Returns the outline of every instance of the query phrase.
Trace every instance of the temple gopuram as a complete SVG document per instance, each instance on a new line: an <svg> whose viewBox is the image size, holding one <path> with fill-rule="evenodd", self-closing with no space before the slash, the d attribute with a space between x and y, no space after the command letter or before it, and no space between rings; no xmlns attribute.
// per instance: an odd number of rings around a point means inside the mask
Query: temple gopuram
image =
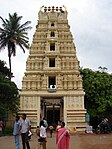
<svg viewBox="0 0 112 149"><path fill-rule="evenodd" d="M80 74L80 68L78 59L77 59L75 43L73 41L73 36L70 30L70 26L68 23L67 15L69 15L65 6L59 7L46 7L42 6L38 14L38 20L30 49L28 58L26 64L26 68L23 79L22 84L22 90L20 96L20 114L25 113L31 121L33 129L39 124L40 120L44 117L46 118L49 125L56 125L59 119L66 123L66 127L70 128L75 127L80 131L84 131L86 124L85 119L86 111L84 105L84 92L82 84L82 78Z"/></svg>

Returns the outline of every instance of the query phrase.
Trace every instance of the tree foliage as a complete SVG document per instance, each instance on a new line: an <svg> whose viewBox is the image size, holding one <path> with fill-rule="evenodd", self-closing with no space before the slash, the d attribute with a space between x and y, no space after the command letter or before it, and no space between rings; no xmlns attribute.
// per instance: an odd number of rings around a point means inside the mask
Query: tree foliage
<svg viewBox="0 0 112 149"><path fill-rule="evenodd" d="M8 78L9 76L9 70L5 65L7 64L5 62L0 60L0 76L3 76Z"/></svg>
<svg viewBox="0 0 112 149"><path fill-rule="evenodd" d="M9 74L10 81L12 76L11 71L11 58L12 54L14 57L16 54L16 45L18 45L23 51L25 54L25 49L23 48L29 48L29 42L28 44L29 39L27 35L28 35L27 30L32 28L29 26L28 25L32 22L28 21L22 24L21 23L22 16L18 16L17 13L12 14L12 16L9 12L9 19L3 19L1 16L0 19L2 22L2 27L0 27L0 50L5 49L3 48L7 47L9 60L9 68L10 76Z"/></svg>
<svg viewBox="0 0 112 149"><path fill-rule="evenodd" d="M81 69L82 79L83 77L83 83L85 94L85 106L89 114L93 117L107 117L112 114L112 74L110 74L105 71L107 69L104 67L99 67L99 69L98 71L94 71L90 69Z"/></svg>
<svg viewBox="0 0 112 149"><path fill-rule="evenodd" d="M14 113L18 111L19 105L19 100L18 95L19 97L18 90L18 89L15 83L9 80L7 77L9 74L9 69L5 66L5 62L4 62L0 60L0 116L2 116L3 117L6 113L10 111L10 112L14 112Z"/></svg>

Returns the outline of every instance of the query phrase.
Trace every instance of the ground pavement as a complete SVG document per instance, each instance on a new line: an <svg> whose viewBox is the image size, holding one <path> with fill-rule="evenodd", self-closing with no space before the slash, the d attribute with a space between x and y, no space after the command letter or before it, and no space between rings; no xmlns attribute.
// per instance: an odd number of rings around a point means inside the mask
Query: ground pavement
<svg viewBox="0 0 112 149"><path fill-rule="evenodd" d="M71 135L70 144L70 149L112 149L112 134L99 134L101 135L97 134L74 134L76 135ZM14 140L13 136L7 136L3 137L0 137L0 149L15 149ZM57 147L55 143L55 135L54 133L52 138L49 137L49 133L48 135L47 142L47 149L57 149ZM31 149L36 149L37 141L36 137L37 136L33 135L31 140L30 143ZM21 144L21 140L20 138L20 142ZM21 148L19 149L22 149L22 145Z"/></svg>

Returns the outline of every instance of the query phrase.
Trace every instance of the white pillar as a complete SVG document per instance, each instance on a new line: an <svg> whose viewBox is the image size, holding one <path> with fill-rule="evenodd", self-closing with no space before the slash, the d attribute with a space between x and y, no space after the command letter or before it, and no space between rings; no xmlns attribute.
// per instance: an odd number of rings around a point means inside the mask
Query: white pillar
<svg viewBox="0 0 112 149"><path fill-rule="evenodd" d="M41 111L40 106L41 106L40 103L40 96L38 96L37 99L37 126L39 126L40 120L40 109Z"/></svg>
<svg viewBox="0 0 112 149"><path fill-rule="evenodd" d="M68 104L66 104L67 100L67 98L68 97L64 96L64 120L66 127L67 125L67 109L66 105Z"/></svg>

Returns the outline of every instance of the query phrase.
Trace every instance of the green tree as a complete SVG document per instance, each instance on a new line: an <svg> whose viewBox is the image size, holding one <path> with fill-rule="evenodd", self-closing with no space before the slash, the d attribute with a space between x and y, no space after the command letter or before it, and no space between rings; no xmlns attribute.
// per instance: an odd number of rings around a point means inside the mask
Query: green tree
<svg viewBox="0 0 112 149"><path fill-rule="evenodd" d="M19 94L18 89L15 83L9 80L7 77L9 74L9 69L5 66L5 62L4 62L0 60L0 116L2 115L3 118L4 116L7 112L14 112L14 113L18 111L19 107Z"/></svg>
<svg viewBox="0 0 112 149"><path fill-rule="evenodd" d="M112 74L110 74L105 71L99 70L101 71L94 71L90 69L86 68L88 69L81 69L82 79L83 77L83 83L85 94L85 104L86 108L91 116L93 117L97 117L99 118L104 117L108 117L112 112Z"/></svg>
<svg viewBox="0 0 112 149"><path fill-rule="evenodd" d="M9 69L6 67L6 63L5 62L0 60L0 76L5 76L3 77L9 78Z"/></svg>
<svg viewBox="0 0 112 149"><path fill-rule="evenodd" d="M29 42L28 44L29 39L27 35L28 35L27 31L32 28L29 26L28 25L32 22L28 21L22 24L21 23L22 16L18 16L17 13L14 13L12 16L9 12L9 19L3 19L1 16L0 18L2 22L2 27L0 27L0 50L5 49L3 48L7 47L9 60L9 68L10 72L9 79L11 80L12 75L11 70L11 58L12 54L14 57L16 54L16 46L18 45L23 51L25 54L25 48L29 49Z"/></svg>

